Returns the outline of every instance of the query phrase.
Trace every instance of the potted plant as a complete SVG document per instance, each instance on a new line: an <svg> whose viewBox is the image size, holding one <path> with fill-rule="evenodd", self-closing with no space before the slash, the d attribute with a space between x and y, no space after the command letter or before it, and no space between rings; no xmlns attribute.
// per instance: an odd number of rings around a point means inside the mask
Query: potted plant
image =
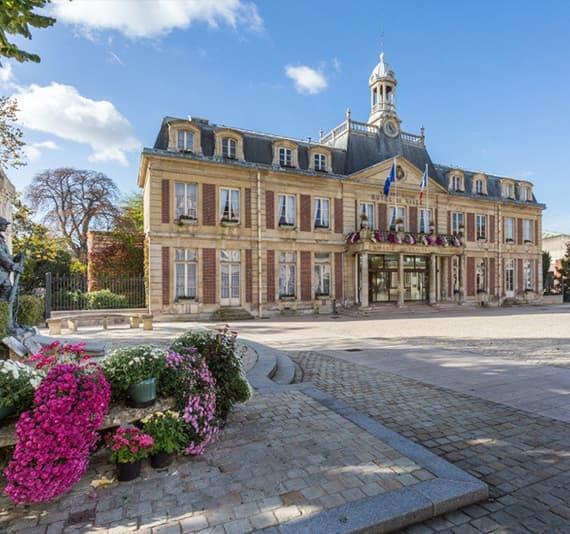
<svg viewBox="0 0 570 534"><path fill-rule="evenodd" d="M35 390L39 385L43 377L43 373L25 364L11 360L0 361L0 424L10 416L19 414L31 407Z"/></svg>
<svg viewBox="0 0 570 534"><path fill-rule="evenodd" d="M164 412L157 412L141 420L144 432L152 437L154 442L154 446L150 452L150 464L154 469L166 467L172 462L173 455L183 450L188 438L184 430L184 423L177 412L169 410Z"/></svg>
<svg viewBox="0 0 570 534"><path fill-rule="evenodd" d="M116 464L118 480L123 482L136 479L140 475L141 465L141 461L148 456L154 445L154 442L152 437L135 427L129 426L120 426L112 433L107 436L106 443L107 447L111 450L111 461Z"/></svg>
<svg viewBox="0 0 570 534"><path fill-rule="evenodd" d="M151 345L139 345L130 347L124 347L112 350L103 362L104 372L112 387L115 398L127 397L131 406L136 408L152 406L156 399L156 383L164 369L166 355L164 349Z"/></svg>

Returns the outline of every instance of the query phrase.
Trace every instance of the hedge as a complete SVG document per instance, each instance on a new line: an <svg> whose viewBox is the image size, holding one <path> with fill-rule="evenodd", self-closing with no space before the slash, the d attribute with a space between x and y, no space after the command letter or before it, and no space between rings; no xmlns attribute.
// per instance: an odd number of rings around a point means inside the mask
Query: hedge
<svg viewBox="0 0 570 534"><path fill-rule="evenodd" d="M17 318L17 322L22 325L36 326L43 322L44 318L44 312L45 308L44 299L41 297L30 295L21 295L19 298L19 302Z"/></svg>

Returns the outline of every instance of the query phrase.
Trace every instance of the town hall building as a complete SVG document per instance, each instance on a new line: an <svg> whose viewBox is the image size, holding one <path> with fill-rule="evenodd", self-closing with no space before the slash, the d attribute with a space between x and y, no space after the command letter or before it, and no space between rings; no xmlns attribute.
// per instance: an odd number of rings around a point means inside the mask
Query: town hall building
<svg viewBox="0 0 570 534"><path fill-rule="evenodd" d="M367 122L353 120L349 111L341 124L315 142L261 133L214 124L200 117L164 118L154 148L144 148L137 182L144 192L147 269L150 311L157 314L181 314L203 318L221 317L225 310L262 317L282 313L326 313L337 307L452 303L480 305L500 305L506 301L533 302L542 297L541 224L543 205L537 202L531 182L433 163L428 152L423 131L418 135L402 131L396 104L397 77L382 55L369 77L370 113ZM394 164L396 178L387 196L384 192L385 180ZM428 184L420 185L426 171Z"/></svg>

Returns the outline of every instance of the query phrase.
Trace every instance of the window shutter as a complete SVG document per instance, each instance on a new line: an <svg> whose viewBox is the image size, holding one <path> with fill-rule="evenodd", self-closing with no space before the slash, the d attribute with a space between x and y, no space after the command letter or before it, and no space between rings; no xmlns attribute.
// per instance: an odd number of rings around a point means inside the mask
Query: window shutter
<svg viewBox="0 0 570 534"><path fill-rule="evenodd" d="M475 214L473 213L467 213L467 240L470 241L475 241Z"/></svg>
<svg viewBox="0 0 570 534"><path fill-rule="evenodd" d="M253 299L253 273L252 250L247 248L245 251L245 275L246 279L245 284L245 297L246 303L252 303Z"/></svg>
<svg viewBox="0 0 570 534"><path fill-rule="evenodd" d="M475 296L475 257L467 257L467 296Z"/></svg>
<svg viewBox="0 0 570 534"><path fill-rule="evenodd" d="M171 222L170 219L170 181L167 179L162 179L161 186L161 221L163 224L167 224Z"/></svg>
<svg viewBox="0 0 570 534"><path fill-rule="evenodd" d="M335 233L343 233L343 198L334 198L334 229Z"/></svg>
<svg viewBox="0 0 570 534"><path fill-rule="evenodd" d="M203 269L202 273L203 289L203 300L205 304L216 304L216 281L217 277L216 272L216 248L207 248L202 250L202 259Z"/></svg>
<svg viewBox="0 0 570 534"><path fill-rule="evenodd" d="M523 219L519 218L516 219L517 223L517 244L519 245L523 244Z"/></svg>
<svg viewBox="0 0 570 534"><path fill-rule="evenodd" d="M450 299L454 297L453 292L453 261L452 257L444 258L444 260L447 261L448 268L447 273L448 271L448 277L447 281L448 285L448 298L451 298Z"/></svg>
<svg viewBox="0 0 570 534"><path fill-rule="evenodd" d="M541 287L540 289L539 282L539 261L537 260L533 260L535 273L534 280L534 286L535 290L539 295L542 294Z"/></svg>
<svg viewBox="0 0 570 534"><path fill-rule="evenodd" d="M540 238L538 228L538 220L535 220L534 223L534 234L532 237L533 243L537 245L540 242Z"/></svg>
<svg viewBox="0 0 570 534"><path fill-rule="evenodd" d="M518 258L517 263L517 289L518 293L522 293L523 291L523 275L524 277L523 268L523 260Z"/></svg>
<svg viewBox="0 0 570 534"><path fill-rule="evenodd" d="M245 228L251 228L252 224L251 197L251 188L245 188Z"/></svg>
<svg viewBox="0 0 570 534"><path fill-rule="evenodd" d="M490 295L495 295L497 286L496 281L496 263L495 258L490 258L489 261L489 289Z"/></svg>
<svg viewBox="0 0 570 534"><path fill-rule="evenodd" d="M387 228L387 205L383 203L382 203L378 205L378 217L377 228L381 231L385 231Z"/></svg>
<svg viewBox="0 0 570 534"><path fill-rule="evenodd" d="M202 221L203 225L208 226L216 226L216 204L215 200L216 194L215 185L211 184L202 184Z"/></svg>
<svg viewBox="0 0 570 534"><path fill-rule="evenodd" d="M170 286L170 247L162 247L162 255L161 259L162 267L162 303L165 307L170 305L170 293L171 295Z"/></svg>
<svg viewBox="0 0 570 534"><path fill-rule="evenodd" d="M267 229L275 229L275 196L273 191L266 191L265 196L266 226Z"/></svg>
<svg viewBox="0 0 570 534"><path fill-rule="evenodd" d="M409 228L410 232L414 232L412 233L418 232L418 211L417 207L413 206L410 206L409 211Z"/></svg>
<svg viewBox="0 0 570 534"><path fill-rule="evenodd" d="M311 196L302 194L300 197L300 231L311 231Z"/></svg>
<svg viewBox="0 0 570 534"><path fill-rule="evenodd" d="M343 298L343 252L335 252L335 298L340 302Z"/></svg>
<svg viewBox="0 0 570 534"><path fill-rule="evenodd" d="M494 244L495 240L495 216L490 214L489 219L489 242Z"/></svg>
<svg viewBox="0 0 570 534"><path fill-rule="evenodd" d="M452 233L451 221L452 217L452 213L453 212L449 211L447 213L447 233L450 234Z"/></svg>
<svg viewBox="0 0 570 534"><path fill-rule="evenodd" d="M275 300L276 289L275 288L275 250L267 250L267 281L266 285L267 289L267 294L266 296L267 302L274 302Z"/></svg>
<svg viewBox="0 0 570 534"><path fill-rule="evenodd" d="M311 251L301 251L300 254L301 293L301 301L312 301L312 288L311 255Z"/></svg>

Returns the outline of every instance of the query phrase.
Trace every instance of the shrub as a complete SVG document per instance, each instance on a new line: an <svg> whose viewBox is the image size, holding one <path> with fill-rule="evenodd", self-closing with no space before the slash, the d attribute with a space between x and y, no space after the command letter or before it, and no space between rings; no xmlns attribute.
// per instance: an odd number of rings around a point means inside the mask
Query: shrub
<svg viewBox="0 0 570 534"><path fill-rule="evenodd" d="M68 491L86 473L90 453L98 439L98 430L108 410L110 387L101 371L94 363L84 368L74 364L63 364L52 367L35 392L33 409L22 414L16 425L17 443L11 460L4 472L8 483L4 490L15 503L30 503L48 501Z"/></svg>
<svg viewBox="0 0 570 534"><path fill-rule="evenodd" d="M237 348L236 334L225 327L219 331L201 330L190 331L177 338L171 346L171 351L182 352L194 347L202 356L216 381L217 410L215 415L225 421L234 403L247 401L250 396L249 386L242 370L242 357Z"/></svg>
<svg viewBox="0 0 570 534"><path fill-rule="evenodd" d="M44 312L45 308L44 299L41 297L30 295L21 295L19 298L17 322L23 325L37 326L44 321Z"/></svg>
<svg viewBox="0 0 570 534"><path fill-rule="evenodd" d="M188 438L184 430L184 424L177 412L169 410L164 412L157 412L141 420L144 432L152 437L154 441L154 446L150 454L155 454L160 452L164 452L168 454L177 453L183 450Z"/></svg>
<svg viewBox="0 0 570 534"><path fill-rule="evenodd" d="M106 309L127 308L129 305L127 297L123 295L116 294L106 288L101 290L95 291L85 294L85 298L88 309Z"/></svg>
<svg viewBox="0 0 570 534"><path fill-rule="evenodd" d="M0 339L8 335L8 322L9 304L4 301L0 301Z"/></svg>
<svg viewBox="0 0 570 534"><path fill-rule="evenodd" d="M32 406L35 389L38 387L43 377L43 373L34 369L29 366L19 362L10 360L0 361L0 408L14 407L16 416L28 409Z"/></svg>
<svg viewBox="0 0 570 534"><path fill-rule="evenodd" d="M117 428L114 432L108 435L106 439L106 445L111 451L111 456L110 458L113 463L132 463L137 462L147 457L154 445L153 438L135 427L129 426L122 426Z"/></svg>
<svg viewBox="0 0 570 534"><path fill-rule="evenodd" d="M111 385L114 398L120 398L124 396L131 385L135 384L153 377L159 380L164 370L166 352L162 349L152 345L136 345L138 346L124 347L112 350L104 360L102 366L106 376Z"/></svg>

